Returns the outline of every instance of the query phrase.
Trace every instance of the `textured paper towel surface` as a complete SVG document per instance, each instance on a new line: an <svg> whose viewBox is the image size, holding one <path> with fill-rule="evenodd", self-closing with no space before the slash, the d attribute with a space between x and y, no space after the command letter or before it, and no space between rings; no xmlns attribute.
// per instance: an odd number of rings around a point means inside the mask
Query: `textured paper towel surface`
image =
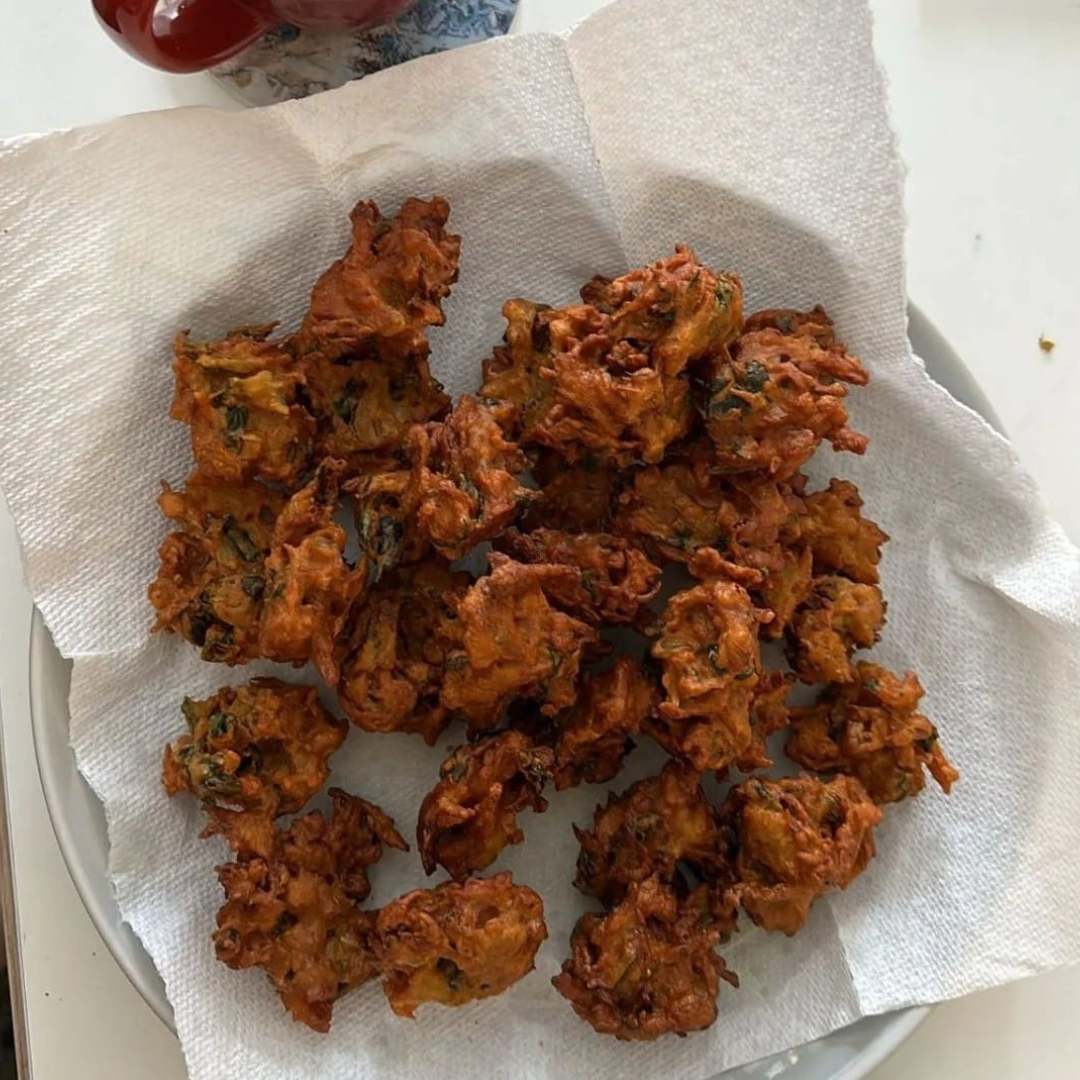
<svg viewBox="0 0 1080 1080"><path fill-rule="evenodd" d="M1080 793L1069 772L1080 756L1075 710L1080 644L1080 563L1005 442L928 380L905 343L900 180L863 2L628 0L587 21L569 38L513 38L415 63L304 102L236 116L197 110L137 117L35 141L0 156L0 482L19 523L31 587L63 653L75 657L71 732L80 765L107 806L118 902L163 972L193 1078L416 1080L430 1076L542 1078L652 1076L691 1080L815 1037L863 1015L963 993L1080 958L1075 849ZM812 476L850 475L892 537L882 567L891 618L877 656L888 666L917 668L929 690L925 704L965 777L948 801L935 791L889 810L873 866L848 892L817 905L805 931L791 940L748 929L724 950L744 987L722 993L720 1021L709 1033L650 1046L620 1045L591 1034L549 986L582 903L568 884L575 851L569 821L586 821L602 789L561 793L545 816L524 815L527 842L497 863L544 893L551 933L535 972L502 998L456 1010L424 1009L415 1024L393 1019L374 985L341 1002L328 1038L289 1022L264 979L215 964L208 936L220 897L211 868L224 854L216 842L199 844L193 807L164 799L156 782L161 746L180 724L177 701L256 674L205 665L179 640L147 638L146 590L166 528L153 506L159 479L180 482L190 466L185 430L165 418L172 391L169 344L179 326L209 338L238 323L299 318L311 283L347 242L347 209L362 196L391 209L408 194L445 193L464 241L461 277L433 343L435 370L455 392L475 387L479 362L501 336L500 301L516 293L559 304L594 272L615 273L688 241L705 260L741 272L750 305L824 303L874 378L853 400L854 421L873 438L865 460L819 453ZM335 781L383 804L407 833L441 756L412 738L354 733L335 762ZM421 881L416 854L390 853L375 873L377 903ZM657 764L639 750L618 788Z"/></svg>

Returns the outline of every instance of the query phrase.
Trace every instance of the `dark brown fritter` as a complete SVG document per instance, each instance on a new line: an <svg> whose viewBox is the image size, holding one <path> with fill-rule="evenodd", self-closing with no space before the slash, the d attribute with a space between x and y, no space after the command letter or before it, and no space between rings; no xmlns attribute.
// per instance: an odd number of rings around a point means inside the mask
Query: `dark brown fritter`
<svg viewBox="0 0 1080 1080"><path fill-rule="evenodd" d="M707 431L714 443L713 459L715 468L733 472L764 470L781 478L791 476L809 459L824 439L836 449L862 454L867 446L866 438L847 427L848 416L843 400L847 392L845 384L866 385L869 376L860 361L834 342L824 349L811 334L786 334L772 327L745 332L730 348L730 359L714 366L705 411Z"/></svg>
<svg viewBox="0 0 1080 1080"><path fill-rule="evenodd" d="M743 587L718 577L673 595L660 618L651 654L660 665L664 695L647 729L671 754L683 758L700 772L724 769L746 752L751 742L750 704L760 677L761 659L758 632L760 615Z"/></svg>
<svg viewBox="0 0 1080 1080"><path fill-rule="evenodd" d="M805 774L795 778L771 779L752 777L731 790L721 810L721 818L734 840L736 884L730 894L755 923L765 929L794 934L805 922L813 901L833 889L844 889L863 871L874 854L873 827L880 821L881 812L869 799L861 783L850 777L838 777L828 782Z"/></svg>
<svg viewBox="0 0 1080 1080"><path fill-rule="evenodd" d="M787 633L788 658L800 680L807 683L846 683L856 678L850 658L855 650L870 648L876 643L885 621L885 602L878 586L860 584L838 576L825 576L813 579L811 593L795 614Z"/></svg>
<svg viewBox="0 0 1080 1080"><path fill-rule="evenodd" d="M736 987L738 980L715 950L722 937L711 917L708 900L701 889L684 901L654 876L631 886L626 898L606 914L587 913L578 920L571 941L571 955L552 982L579 1015L598 1032L624 1040L652 1040L670 1032L681 1035L709 1027L716 1019L720 979Z"/></svg>
<svg viewBox="0 0 1080 1080"><path fill-rule="evenodd" d="M623 470L592 455L588 455L575 464L564 463L554 451L540 449L532 454L532 474L540 489L537 497L527 509L522 519L522 529L528 532L557 523L560 530L570 533L601 533L613 531L615 507L626 478Z"/></svg>
<svg viewBox="0 0 1080 1080"><path fill-rule="evenodd" d="M186 332L179 333L174 344L176 392L169 415L190 426L192 449L197 468L207 477L237 485L253 479L297 488L311 465L316 423L300 399L304 381L291 355L281 342L267 340L275 327L271 324L232 329L223 341L208 343L192 342Z"/></svg>
<svg viewBox="0 0 1080 1080"><path fill-rule="evenodd" d="M864 584L877 584L879 580L878 567L881 545L890 539L874 522L861 515L863 502L855 485L847 481L832 478L826 490L812 493L806 497L806 512L799 524L800 535L813 553L814 574L838 574Z"/></svg>
<svg viewBox="0 0 1080 1080"><path fill-rule="evenodd" d="M829 686L815 705L792 710L792 735L787 745L787 755L804 767L820 772L842 772L857 777L875 803L884 804L918 794L925 785L924 767L947 794L960 775L943 754L935 725L916 710L924 692L915 673L909 671L902 680L879 665L861 661L855 667L855 682Z"/></svg>
<svg viewBox="0 0 1080 1080"><path fill-rule="evenodd" d="M527 736L517 731L507 731L455 749L440 767L440 781L421 804L417 829L418 847L425 871L430 875L440 865L457 881L487 868L506 845L520 844L525 837L517 822L517 812L528 808L541 813L548 805L541 793L551 774L555 758L551 748L535 746Z"/></svg>
<svg viewBox="0 0 1080 1080"><path fill-rule="evenodd" d="M383 989L394 1013L412 1018L418 1006L430 1002L453 1006L502 993L533 969L536 951L547 936L542 899L529 887L514 884L510 874L502 873L487 879L470 879L462 883L448 882L431 889L417 890L393 900L378 913L375 938L379 966L384 978Z"/></svg>
<svg viewBox="0 0 1080 1080"><path fill-rule="evenodd" d="M202 659L240 665L261 655L259 643L266 579L265 560L269 553L275 524L286 499L273 490L254 483L242 488L216 481L197 471L189 477L183 490L175 491L165 484L158 502L165 516L180 527L166 538L159 549L160 570L147 592L158 616L152 630L174 632L200 649Z"/></svg>
<svg viewBox="0 0 1080 1080"><path fill-rule="evenodd" d="M588 533L568 534L553 528L540 528L528 533L511 530L499 539L498 548L519 562L533 564L550 564L573 567L580 571L579 577L567 580L566 587L560 588L553 584L547 591L549 598L561 609L591 624L624 625L633 623L644 606L658 594L661 583L661 569L627 540L607 533Z"/></svg>
<svg viewBox="0 0 1080 1080"><path fill-rule="evenodd" d="M369 731L399 731L419 733L432 745L449 722L449 711L440 698L450 648L456 639L451 631L456 603L464 597L471 579L468 574L454 572L438 561L430 560L393 570L374 587L361 605L356 605L337 644L342 655L338 693L343 712L358 726Z"/></svg>
<svg viewBox="0 0 1080 1080"><path fill-rule="evenodd" d="M163 785L171 797L185 790L206 804L264 812L270 817L299 811L322 786L329 774L328 760L343 743L348 726L321 707L316 687L285 683L273 678L260 678L238 688L224 687L203 702L185 698L182 709L189 731L166 747L163 764Z"/></svg>
<svg viewBox="0 0 1080 1080"><path fill-rule="evenodd" d="M606 804L596 810L591 832L575 827L575 834L581 846L574 885L581 891L610 906L622 900L630 886L656 874L662 883L675 886L681 896L689 891L680 864L688 866L704 881L712 882L724 876L726 868L716 816L701 787L697 774L688 766L672 760L657 776L638 781L619 797L610 793Z"/></svg>
<svg viewBox="0 0 1080 1080"><path fill-rule="evenodd" d="M491 574L476 581L463 598L454 602L456 646L448 655L441 700L446 707L462 716L473 730L489 730L497 724L509 702L519 698L536 700L545 715L552 715L572 705L577 697L576 683L585 647L598 641L597 632L590 626L556 609L548 600L547 589L562 588L580 574L572 568L548 565L523 565L498 554L490 555Z"/></svg>
<svg viewBox="0 0 1080 1080"><path fill-rule="evenodd" d="M369 803L333 788L330 793L333 806L329 820L316 811L296 820L287 831L272 830L272 850L238 851L236 861L216 868L227 899L218 914L214 942L217 958L233 969L262 967L294 1018L321 1032L329 1031L333 1005L342 994L375 976L378 971L373 949L374 915L355 906L370 893L367 870L382 854L383 845L408 850L388 818Z"/></svg>

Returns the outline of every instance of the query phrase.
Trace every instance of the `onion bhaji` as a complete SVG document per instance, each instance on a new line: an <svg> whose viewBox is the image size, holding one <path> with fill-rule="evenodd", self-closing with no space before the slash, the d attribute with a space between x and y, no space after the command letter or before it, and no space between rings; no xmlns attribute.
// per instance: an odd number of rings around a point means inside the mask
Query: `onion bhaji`
<svg viewBox="0 0 1080 1080"><path fill-rule="evenodd" d="M742 317L742 287L737 277L712 273L684 246L674 256L614 280L597 277L582 290L583 303L556 310L524 301L511 301L503 308L508 325L505 343L484 366L483 396L512 402L518 409L516 432L524 444L550 447L571 463L593 454L625 466L636 460L659 462L669 444L687 435L695 422L688 366L719 351L740 332Z"/></svg>
<svg viewBox="0 0 1080 1080"><path fill-rule="evenodd" d="M313 289L310 308L290 347L298 358L312 405L320 420L319 448L322 454L346 459L353 466L394 452L410 426L440 417L450 402L430 373L426 329L445 322L441 306L457 276L461 239L444 231L450 208L443 198L408 199L394 218L383 219L374 203L360 202L352 212L352 242L347 254L325 273Z"/></svg>
<svg viewBox="0 0 1080 1080"><path fill-rule="evenodd" d="M500 538L496 547L519 562L531 564L550 564L574 567L580 571L580 577L568 579L564 588L554 584L547 590L549 597L563 610L591 624L624 625L633 623L641 609L658 594L661 583L661 569L626 539L606 533L567 534L552 528L538 528L528 534L512 530Z"/></svg>
<svg viewBox="0 0 1080 1080"><path fill-rule="evenodd" d="M374 586L362 603L355 606L337 643L342 654L338 695L343 712L362 729L381 732L398 731L417 733L432 745L449 722L450 712L439 696L447 667L448 653L455 639L448 628L455 619L455 604L465 597L471 578L467 573L455 572L440 562L431 559L395 569Z"/></svg>
<svg viewBox="0 0 1080 1080"><path fill-rule="evenodd" d="M551 982L580 1016L598 1032L624 1040L653 1040L666 1033L684 1034L709 1027L716 1019L720 979L736 987L738 980L715 950L723 935L712 918L707 895L701 887L684 900L654 875L631 885L624 899L605 914L587 913L578 920L571 941L571 956Z"/></svg>
<svg viewBox="0 0 1080 1080"><path fill-rule="evenodd" d="M864 870L875 851L871 829L881 820L881 811L870 800L863 786L853 777L841 776L827 782L805 774L793 778L775 779L752 777L730 790L719 816L733 839L735 884L730 895L758 926L792 935L805 923L814 900L835 888L845 888Z"/></svg>
<svg viewBox="0 0 1080 1080"><path fill-rule="evenodd" d="M517 812L528 808L541 813L548 805L541 793L553 770L554 754L550 748L534 745L530 739L519 731L509 730L454 750L440 768L440 781L421 804L417 829L418 848L425 871L430 875L440 865L458 881L489 866L505 846L521 843L525 836L517 823Z"/></svg>
<svg viewBox="0 0 1080 1080"><path fill-rule="evenodd" d="M776 670L763 672L756 687L750 706L750 727L751 737L749 745L734 762L736 768L745 773L769 767L774 763L768 755L767 743L770 737L789 726L790 710L786 702L794 681L793 676Z"/></svg>
<svg viewBox="0 0 1080 1080"><path fill-rule="evenodd" d="M521 698L539 701L542 714L550 716L572 705L577 697L576 684L585 649L599 641L597 630L552 606L548 591L563 588L581 574L572 568L552 565L524 565L498 553L490 555L491 573L477 580L460 600L455 600L455 647L448 653L441 698L446 707L466 720L473 732L493 729L511 701Z"/></svg>
<svg viewBox="0 0 1080 1080"><path fill-rule="evenodd" d="M637 782L621 795L609 794L607 804L597 807L591 832L575 827L575 834L581 846L574 885L585 894L597 897L608 907L621 901L631 886L655 875L666 885L673 885L682 897L689 891L681 866L689 866L702 881L715 882L724 875L725 867L717 818L692 768L680 762L668 762L660 774ZM726 929L734 930L733 921Z"/></svg>
<svg viewBox="0 0 1080 1080"><path fill-rule="evenodd" d="M823 576L813 579L810 595L796 613L787 631L788 657L800 680L807 683L845 683L855 680L855 671L850 661L854 650L871 648L878 639L885 620L886 605L878 586L861 584L839 576Z"/></svg>
<svg viewBox="0 0 1080 1080"><path fill-rule="evenodd" d="M828 440L834 449L863 454L868 439L849 428L843 399L847 392L844 384L865 385L869 377L863 365L829 335L824 347L813 334L798 332L786 333L774 322L745 332L730 347L729 356L713 367L705 411L707 430L714 443L714 468L732 472L764 470L783 479L794 474L812 455L823 440Z"/></svg>
<svg viewBox="0 0 1080 1080"><path fill-rule="evenodd" d="M273 678L260 678L238 688L224 687L203 702L186 698L181 706L189 731L166 747L163 764L163 784L171 797L185 790L206 804L263 812L272 817L299 811L324 783L329 774L328 760L344 741L348 725L323 709L315 687L285 683Z"/></svg>
<svg viewBox="0 0 1080 1080"><path fill-rule="evenodd" d="M564 463L554 451L542 449L534 453L532 459L532 475L540 489L522 517L521 528L527 532L556 523L560 530L570 533L608 533L614 531L614 514L625 479L625 471L593 455L587 455L575 464Z"/></svg>
<svg viewBox="0 0 1080 1080"><path fill-rule="evenodd" d="M792 710L792 734L787 745L787 754L801 766L819 772L841 772L857 777L876 804L890 803L919 793L925 785L924 767L947 795L960 775L944 755L935 725L916 710L924 691L915 673L909 672L902 679L878 665L863 661L856 665L854 681L828 686L816 704Z"/></svg>
<svg viewBox="0 0 1080 1080"><path fill-rule="evenodd" d="M320 1032L329 1030L333 1005L340 996L379 973L374 950L375 915L355 906L370 894L367 869L381 857L384 845L407 851L408 847L384 813L365 801L332 788L332 810L328 819L316 810L294 821L287 831L274 830L272 849L255 852L239 850L235 861L216 868L227 899L218 914L214 942L217 958L234 970L262 966L293 1017Z"/></svg>
<svg viewBox="0 0 1080 1080"><path fill-rule="evenodd" d="M890 539L874 522L861 515L863 502L855 485L850 482L833 478L826 490L812 493L805 498L805 514L798 523L800 537L812 550L814 574L839 574L859 583L873 585L879 582L878 566L882 544Z"/></svg>
<svg viewBox="0 0 1080 1080"><path fill-rule="evenodd" d="M193 343L186 331L179 334L174 344L176 393L169 415L190 426L192 449L197 466L206 477L238 485L253 479L296 489L310 466L317 423L302 402L303 377L283 342L267 340L275 327L271 324L233 329L222 342Z"/></svg>
<svg viewBox="0 0 1080 1080"><path fill-rule="evenodd" d="M378 914L374 935L379 967L384 977L383 989L394 1013L412 1018L417 1007L430 1001L451 1007L502 993L532 970L536 952L547 935L542 898L529 887L514 884L510 873L501 873L488 878L445 883L433 888L413 891L390 902Z"/></svg>
<svg viewBox="0 0 1080 1080"><path fill-rule="evenodd" d="M672 754L685 760L700 772L724 769L746 752L751 742L750 705L762 671L758 629L762 616L743 587L717 577L673 595L661 615L650 654L660 665L664 696L647 725L648 732Z"/></svg>

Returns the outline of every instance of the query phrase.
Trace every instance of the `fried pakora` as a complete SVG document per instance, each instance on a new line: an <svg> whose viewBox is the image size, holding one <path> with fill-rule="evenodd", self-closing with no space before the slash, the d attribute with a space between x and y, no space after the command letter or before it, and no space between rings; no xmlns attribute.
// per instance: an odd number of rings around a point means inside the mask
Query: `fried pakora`
<svg viewBox="0 0 1080 1080"><path fill-rule="evenodd" d="M604 783L614 778L634 744L633 740L655 708L657 699L657 688L638 662L627 656L621 656L606 671L586 673L582 679L577 700L567 711L556 718L553 742L555 757L554 783L556 790L564 790L580 783Z"/></svg>
<svg viewBox="0 0 1080 1080"><path fill-rule="evenodd" d="M189 731L166 747L163 764L163 785L171 797L185 790L206 804L264 812L270 817L299 811L321 787L329 775L328 760L344 741L348 725L328 713L319 702L316 687L285 683L273 678L260 678L238 688L224 687L203 702L186 698L181 706Z"/></svg>
<svg viewBox="0 0 1080 1080"><path fill-rule="evenodd" d="M447 667L448 653L455 640L448 627L455 618L455 604L465 597L471 579L467 573L455 572L439 562L431 559L413 565L398 567L381 580L353 610L337 643L342 655L337 696L346 715L363 730L380 732L399 731L418 733L432 745L449 722L449 709L441 702L440 693Z"/></svg>
<svg viewBox="0 0 1080 1080"><path fill-rule="evenodd" d="M517 812L528 808L541 813L548 805L541 793L552 772L555 757L552 749L534 745L526 735L512 729L456 749L440 766L440 781L421 804L417 829L418 848L425 871L430 875L440 865L458 881L489 866L505 846L519 844L525 837L517 822Z"/></svg>
<svg viewBox="0 0 1080 1080"><path fill-rule="evenodd" d="M692 362L723 348L741 329L742 289L736 276L714 274L683 246L674 256L614 280L596 278L582 290L583 304L550 310L524 301L512 301L503 309L508 321L507 343L485 366L484 396L513 402L518 411L520 441L550 447L571 463L593 455L625 466L638 459L651 463L661 460L668 445L690 433L695 418L687 368Z"/></svg>
<svg viewBox="0 0 1080 1080"><path fill-rule="evenodd" d="M779 564L771 567L763 574L762 581L753 588L753 593L763 609L773 614L771 619L761 627L763 637L774 639L781 637L790 624L797 610L810 594L813 578L813 558L811 550L806 546L798 549L782 548Z"/></svg>
<svg viewBox="0 0 1080 1080"><path fill-rule="evenodd" d="M730 894L758 926L792 935L806 922L813 901L835 888L845 889L865 868L875 852L872 829L881 820L881 811L870 801L863 786L852 777L840 776L826 782L817 777L804 774L794 778L772 779L753 777L731 789L721 810L720 818L733 837L735 885Z"/></svg>
<svg viewBox="0 0 1080 1080"><path fill-rule="evenodd" d="M712 807L708 801L696 773L682 762L668 761L660 775L639 781L621 795L610 794L605 805L597 807L591 832L575 826L575 834L581 846L574 883L581 892L596 897L608 907L622 900L630 886L655 875L666 885L674 885L682 897L689 891L680 864L689 866L702 881L715 881L723 872L719 827Z"/></svg>
<svg viewBox="0 0 1080 1080"><path fill-rule="evenodd" d="M461 239L444 231L450 208L442 198L408 199L394 218L383 219L374 203L359 203L352 213L352 242L348 253L323 275L313 290L310 308L290 346L298 358L312 405L320 420L319 447L322 454L346 459L354 468L365 460L396 450L410 425L435 419L447 411L450 402L430 373L426 329L445 322L441 306L457 276Z"/></svg>
<svg viewBox="0 0 1080 1080"><path fill-rule="evenodd" d="M750 704L762 670L758 630L761 615L742 586L716 577L672 596L661 615L650 654L660 665L664 695L646 729L672 754L689 762L700 772L724 769L746 752L751 742Z"/></svg>
<svg viewBox="0 0 1080 1080"><path fill-rule="evenodd" d="M654 876L632 884L625 898L606 914L587 913L578 920L571 941L571 955L552 982L558 992L568 999L579 1016L599 1032L624 1040L653 1040L667 1033L684 1034L709 1027L716 1019L720 979L736 987L738 980L715 950L722 936L710 913L708 899L699 888L688 900L680 900L675 891Z"/></svg>
<svg viewBox="0 0 1080 1080"><path fill-rule="evenodd" d="M412 1018L418 1006L430 1002L453 1006L502 993L533 969L536 951L547 935L541 896L526 886L515 885L509 872L488 878L444 883L434 888L413 891L390 902L377 915L375 940L379 966L384 978L383 989L394 1013Z"/></svg>
<svg viewBox="0 0 1080 1080"><path fill-rule="evenodd" d="M928 718L916 711L924 691L914 672L908 672L902 680L877 664L861 661L856 665L854 682L829 686L816 704L792 710L792 734L786 752L797 763L816 772L843 772L858 778L875 803L884 804L918 794L925 785L924 767L947 795L960 775L945 756L940 744L937 729Z"/></svg>
<svg viewBox="0 0 1080 1080"><path fill-rule="evenodd" d="M878 586L861 584L839 576L824 576L814 579L809 597L795 614L787 633L788 658L800 680L807 683L847 683L856 677L850 658L855 650L869 648L877 641L885 621L885 603Z"/></svg>
<svg viewBox="0 0 1080 1080"><path fill-rule="evenodd" d="M158 616L152 630L173 632L200 648L202 659L240 665L261 655L259 642L266 582L265 562L269 553L276 522L286 501L283 495L256 483L241 487L215 480L198 471L189 477L183 490L174 491L165 483L158 503L166 517L181 527L164 540L159 550L160 570L147 592Z"/></svg>
<svg viewBox="0 0 1080 1080"><path fill-rule="evenodd" d="M859 583L873 585L879 582L878 567L882 545L890 538L874 522L862 516L863 502L855 485L850 482L833 478L826 490L812 493L805 498L806 513L798 523L801 539L812 549L814 574L839 574Z"/></svg>
<svg viewBox="0 0 1080 1080"><path fill-rule="evenodd" d="M565 463L554 451L542 449L533 453L532 475L541 489L522 517L522 529L527 532L556 523L561 530L570 533L601 533L613 531L615 506L625 480L624 471L589 454L574 464Z"/></svg>
<svg viewBox="0 0 1080 1080"><path fill-rule="evenodd" d="M333 1006L341 995L378 974L373 938L375 915L355 906L371 892L366 869L380 858L384 846L409 850L389 819L373 805L336 789L331 790L332 809L329 819L316 811L294 821L287 831L274 830L272 850L257 852L239 850L235 861L216 868L227 899L218 914L214 942L217 958L233 969L262 967L293 1017L319 1032L329 1031Z"/></svg>
<svg viewBox="0 0 1080 1080"><path fill-rule="evenodd" d="M550 564L573 567L580 571L579 577L567 579L565 586L555 582L546 590L548 597L561 609L590 624L624 625L633 623L641 609L658 594L661 583L661 569L627 540L607 533L568 534L552 528L540 528L528 533L511 530L499 539L498 548L519 562L531 564Z"/></svg>
<svg viewBox="0 0 1080 1080"><path fill-rule="evenodd" d="M474 731L489 730L497 724L509 702L519 698L536 700L543 715L552 715L572 705L577 698L576 683L585 648L600 641L595 629L552 606L547 590L566 588L581 572L565 566L520 564L499 553L490 555L491 573L475 582L462 599L454 601L456 646L448 653L441 700L447 708L463 717Z"/></svg>
<svg viewBox="0 0 1080 1080"><path fill-rule="evenodd" d="M274 328L273 324L233 329L222 342L193 343L186 331L178 335L174 344L176 393L169 415L190 426L192 450L198 469L206 476L227 483L240 484L253 479L298 488L311 463L317 423L301 401L303 380L291 354L281 342L268 340Z"/></svg>
<svg viewBox="0 0 1080 1080"><path fill-rule="evenodd" d="M769 767L774 763L768 755L767 743L770 737L787 727L790 719L790 711L786 702L794 681L791 675L778 671L765 671L761 675L750 704L750 727L751 737L749 745L734 762L735 767L745 773Z"/></svg>
<svg viewBox="0 0 1080 1080"><path fill-rule="evenodd" d="M772 326L747 332L731 345L729 357L716 365L711 375L705 412L707 430L714 444L713 467L730 472L765 470L781 479L793 475L812 455L824 439L836 449L861 454L866 450L867 439L847 426L848 416L843 400L847 392L844 384L865 385L870 377L858 359L847 354L844 346L833 342L823 348L813 335L802 333L787 334Z"/></svg>
<svg viewBox="0 0 1080 1080"><path fill-rule="evenodd" d="M343 462L327 459L319 466L312 481L288 501L277 520L265 564L266 575L259 643L260 654L267 659L299 665L311 659L329 686L336 686L339 672L334 644L351 608L366 586L366 567L350 568L344 554L347 541L345 530L332 519L339 501L339 481L345 467Z"/></svg>

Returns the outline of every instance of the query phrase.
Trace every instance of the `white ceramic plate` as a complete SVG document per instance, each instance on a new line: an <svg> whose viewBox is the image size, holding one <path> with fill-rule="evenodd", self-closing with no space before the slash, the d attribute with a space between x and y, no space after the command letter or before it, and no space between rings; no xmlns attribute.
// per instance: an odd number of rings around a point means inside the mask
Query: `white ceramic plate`
<svg viewBox="0 0 1080 1080"><path fill-rule="evenodd" d="M30 643L31 714L37 759L45 796L56 837L76 887L101 936L137 990L166 1025L173 1027L172 1011L159 973L130 926L122 920L107 873L108 841L104 809L78 770L68 741L70 662L60 656L40 615L35 610ZM863 1020L818 1041L722 1074L728 1080L859 1080L890 1054L926 1018L928 1008L917 1008ZM917 308L910 310L909 334L915 353L925 359L927 369L934 379L1001 431L1001 424L980 388L954 351Z"/></svg>

